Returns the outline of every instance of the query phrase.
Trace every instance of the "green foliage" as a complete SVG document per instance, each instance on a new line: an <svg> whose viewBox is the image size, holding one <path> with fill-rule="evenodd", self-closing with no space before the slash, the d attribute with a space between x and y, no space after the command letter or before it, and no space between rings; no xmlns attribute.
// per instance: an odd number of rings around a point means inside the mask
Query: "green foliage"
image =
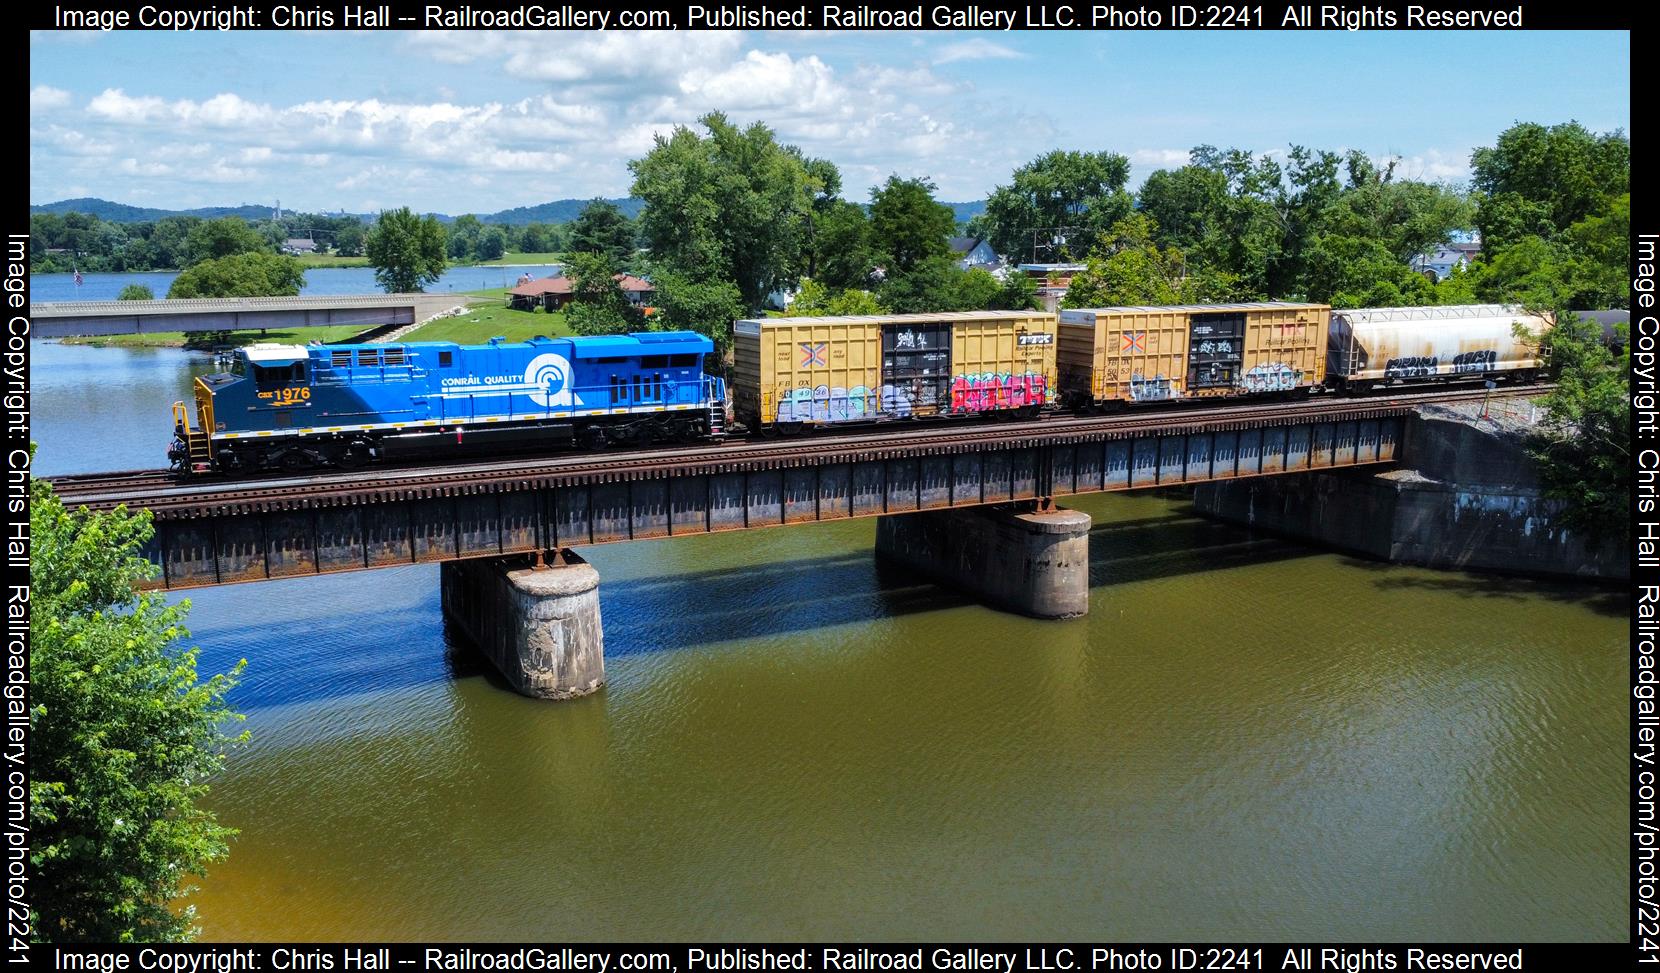
<svg viewBox="0 0 1660 973"><path fill-rule="evenodd" d="M1302 260L1304 267L1304 294L1307 299L1344 308L1412 306L1437 303L1437 287L1376 239L1322 234L1310 240Z"/></svg>
<svg viewBox="0 0 1660 973"><path fill-rule="evenodd" d="M1486 253L1496 253L1532 235L1550 239L1575 224L1607 209L1612 198L1630 193L1630 140L1621 130L1596 136L1573 121L1548 127L1535 123L1520 123L1501 133L1495 146L1476 149L1472 156L1473 186L1481 195L1477 217Z"/></svg>
<svg viewBox="0 0 1660 973"><path fill-rule="evenodd" d="M1530 448L1539 464L1546 495L1564 502L1563 525L1584 531L1592 540L1626 537L1630 531L1630 350L1617 359L1604 343L1601 325L1571 316L1559 316L1545 343L1557 386L1544 397L1547 430L1534 438ZM1618 344L1628 347L1629 329L1621 326Z"/></svg>
<svg viewBox="0 0 1660 973"><path fill-rule="evenodd" d="M1070 308L1133 305L1188 304L1230 300L1235 281L1229 274L1190 266L1182 252L1174 247L1160 248L1153 240L1156 227L1151 218L1138 212L1116 223L1086 260L1086 270L1074 276L1062 304Z"/></svg>
<svg viewBox="0 0 1660 973"><path fill-rule="evenodd" d="M811 278L802 278L800 289L784 313L786 317L858 315L875 315L887 313L886 309L872 292L858 289L833 289L822 283Z"/></svg>
<svg viewBox="0 0 1660 973"><path fill-rule="evenodd" d="M138 284L128 284L118 294L117 300L126 301L154 300L155 296L153 290L147 286Z"/></svg>
<svg viewBox="0 0 1660 973"><path fill-rule="evenodd" d="M191 298L296 296L304 282L304 272L300 262L290 257L270 253L254 252L201 261L178 275L169 289L168 298Z"/></svg>
<svg viewBox="0 0 1660 973"><path fill-rule="evenodd" d="M376 281L389 293L417 292L438 279L446 268L445 231L436 218L430 215L421 218L404 206L400 209L381 212L376 223L367 235L365 253L375 270Z"/></svg>
<svg viewBox="0 0 1660 973"><path fill-rule="evenodd" d="M30 823L33 830L31 924L40 942L175 941L194 937L194 908L177 909L175 900L191 891L188 880L225 855L233 833L199 805L212 778L223 769L227 749L247 736L227 737L224 725L241 718L224 701L243 668L199 681L196 649L184 647L186 603L170 606L159 593L135 593L133 585L154 572L137 552L153 533L148 513L69 513L43 480L31 482L32 592Z"/></svg>
<svg viewBox="0 0 1660 973"><path fill-rule="evenodd" d="M861 206L837 200L819 219L816 240L819 253L813 277L832 289L861 289L870 286L872 272L879 261L873 246L870 222Z"/></svg>
<svg viewBox="0 0 1660 973"><path fill-rule="evenodd" d="M896 313L924 313L978 309L972 304L980 295L972 291L967 273L960 268L956 259L948 253L930 257L918 264L908 273L888 276L877 292L881 303Z"/></svg>
<svg viewBox="0 0 1660 973"><path fill-rule="evenodd" d="M556 236L546 224L538 223L531 223L522 228L518 236L516 249L523 253L540 253L555 250Z"/></svg>
<svg viewBox="0 0 1660 973"><path fill-rule="evenodd" d="M657 288L655 326L663 330L690 330L709 336L716 345L716 361L724 362L732 343L732 323L744 315L746 309L739 289L728 280L698 281L667 270L653 275L653 282Z"/></svg>
<svg viewBox="0 0 1660 973"><path fill-rule="evenodd" d="M456 260L465 260L470 258L474 252L479 237L483 231L483 224L475 214L463 214L451 222L446 235L446 252L449 257Z"/></svg>
<svg viewBox="0 0 1660 973"><path fill-rule="evenodd" d="M890 278L909 274L924 262L950 255L949 238L955 230L955 218L950 208L939 203L933 198L934 184L926 178L903 179L891 174L884 185L873 190L869 222L871 248Z"/></svg>
<svg viewBox="0 0 1660 973"><path fill-rule="evenodd" d="M625 267L635 252L635 233L633 224L615 205L602 199L594 199L570 225L567 249L573 252L600 253L615 267Z"/></svg>
<svg viewBox="0 0 1660 973"><path fill-rule="evenodd" d="M771 130L759 122L740 130L717 111L701 118L707 137L678 126L669 137L657 136L649 154L629 164L635 177L632 193L645 201L638 221L641 237L662 267L693 280L734 282L748 308L758 308L770 292L797 280L804 247L804 223L813 205L814 179L809 175L799 149L778 145Z"/></svg>
<svg viewBox="0 0 1660 973"><path fill-rule="evenodd" d="M187 268L206 260L217 259L244 253L275 252L276 248L272 242L239 217L227 217L198 223L190 229L186 238Z"/></svg>
<svg viewBox="0 0 1660 973"><path fill-rule="evenodd" d="M571 255L563 271L572 281L572 296L566 308L566 319L573 333L583 336L619 334L642 329L644 325L642 313L630 304L620 285L615 267L605 255L597 252L579 252Z"/></svg>
<svg viewBox="0 0 1660 973"><path fill-rule="evenodd" d="M334 244L337 255L345 257L357 257L363 255L366 235L362 224L354 220L336 231Z"/></svg>
<svg viewBox="0 0 1660 973"><path fill-rule="evenodd" d="M478 237L474 250L474 256L481 261L500 259L506 251L508 241L506 232L502 227L493 226L484 230Z"/></svg>
<svg viewBox="0 0 1660 973"><path fill-rule="evenodd" d="M1029 310L1038 308L1037 281L1026 274L1011 268L1004 275L1001 290L990 307L994 309L1013 310Z"/></svg>
<svg viewBox="0 0 1660 973"><path fill-rule="evenodd" d="M1055 151L1045 154L1014 171L1010 185L997 187L987 200L985 212L969 225L971 232L988 236L995 250L1016 260L1048 262L1069 257L1068 246L1094 239L1130 212L1132 204L1125 187L1129 177L1129 160L1123 155L1107 152ZM1058 250L1050 247L1061 238L1072 243L1059 242Z"/></svg>

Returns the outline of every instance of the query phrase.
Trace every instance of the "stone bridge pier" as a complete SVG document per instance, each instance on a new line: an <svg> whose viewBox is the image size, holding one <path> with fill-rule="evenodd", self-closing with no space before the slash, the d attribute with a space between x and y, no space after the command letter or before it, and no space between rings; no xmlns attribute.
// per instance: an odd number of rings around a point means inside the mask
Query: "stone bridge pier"
<svg viewBox="0 0 1660 973"><path fill-rule="evenodd" d="M542 559L523 556L450 561L440 564L442 613L494 664L517 692L530 697L557 700L592 694L605 683L598 571L573 552L561 549Z"/></svg>
<svg viewBox="0 0 1660 973"><path fill-rule="evenodd" d="M876 555L944 585L955 587L998 608L1044 619L1080 617L1088 612L1090 517L1085 513L1030 502L885 516L878 518Z"/></svg>

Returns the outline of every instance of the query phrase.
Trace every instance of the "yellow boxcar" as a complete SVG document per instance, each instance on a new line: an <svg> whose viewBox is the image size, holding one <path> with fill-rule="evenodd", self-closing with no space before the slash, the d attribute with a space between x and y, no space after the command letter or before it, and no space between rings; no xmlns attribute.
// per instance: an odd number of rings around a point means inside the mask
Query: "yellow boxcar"
<svg viewBox="0 0 1660 973"><path fill-rule="evenodd" d="M1070 404L1152 401L1197 397L1239 396L1309 389L1324 384L1329 306L1283 302L1085 309L1061 311L1058 357L1063 398Z"/></svg>
<svg viewBox="0 0 1660 973"><path fill-rule="evenodd" d="M749 319L735 322L734 415L750 429L962 414L1001 410L1035 411L1054 398L1056 321L1054 314L1031 311L988 311L902 315Z"/></svg>

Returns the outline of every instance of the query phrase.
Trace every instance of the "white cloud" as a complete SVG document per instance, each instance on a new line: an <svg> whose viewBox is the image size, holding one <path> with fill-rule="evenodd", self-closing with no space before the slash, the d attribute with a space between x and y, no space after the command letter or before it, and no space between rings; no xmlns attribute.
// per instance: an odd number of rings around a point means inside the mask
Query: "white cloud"
<svg viewBox="0 0 1660 973"><path fill-rule="evenodd" d="M64 107L71 103L72 97L67 91L46 85L37 85L30 90L30 113L56 109Z"/></svg>
<svg viewBox="0 0 1660 973"><path fill-rule="evenodd" d="M451 212L486 211L558 198L624 194L631 180L626 163L650 150L654 138L718 109L741 127L760 121L808 154L830 159L844 170L844 194L858 199L890 173L934 177L944 198L974 198L1019 162L1010 129L1035 138L1050 129L1040 112L976 101L972 83L940 77L923 61L837 66L807 48L753 47L737 32L592 33L430 32L400 40L408 57L495 71L519 80L502 99L467 97L432 81L445 97L430 101L349 90L337 97L283 103L258 101L231 89L180 99L110 87L92 98L81 115L89 142L82 155L101 142L107 154L172 163L177 181L234 183L302 206L366 207L368 194L400 196L412 206ZM66 171L42 182L96 181L96 171ZM61 135L42 150L65 158L70 152ZM36 172L50 173L50 165L35 152ZM914 54L924 59L937 50L926 44ZM329 198L312 202L308 195L321 189ZM525 82L543 90L525 95Z"/></svg>
<svg viewBox="0 0 1660 973"><path fill-rule="evenodd" d="M933 63L942 64L968 60L1003 59L1020 59L1026 57L1024 53L1005 45L979 38L947 44L937 50Z"/></svg>
<svg viewBox="0 0 1660 973"><path fill-rule="evenodd" d="M1137 149L1128 154L1132 165L1162 168L1174 168L1186 165L1190 159L1190 151L1186 149L1165 149Z"/></svg>

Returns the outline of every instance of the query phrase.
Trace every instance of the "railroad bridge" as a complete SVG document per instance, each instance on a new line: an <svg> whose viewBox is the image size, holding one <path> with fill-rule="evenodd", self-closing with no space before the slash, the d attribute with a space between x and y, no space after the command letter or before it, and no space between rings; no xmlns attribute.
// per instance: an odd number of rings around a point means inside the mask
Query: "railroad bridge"
<svg viewBox="0 0 1660 973"><path fill-rule="evenodd" d="M596 572L568 550L585 545L878 516L877 553L1010 610L1054 619L1087 611L1088 516L1054 506L1055 499L1085 493L1152 488L1394 462L1407 417L1420 405L1479 397L1481 392L1441 390L1386 398L1325 400L1060 417L1023 422L876 427L843 435L502 459L464 465L374 469L275 479L179 482L164 471L60 477L52 482L67 504L105 510L121 504L152 510L157 531L146 553L160 568L154 586L177 589L441 561L445 611L468 631L522 692L556 698L592 691L603 681Z"/></svg>

